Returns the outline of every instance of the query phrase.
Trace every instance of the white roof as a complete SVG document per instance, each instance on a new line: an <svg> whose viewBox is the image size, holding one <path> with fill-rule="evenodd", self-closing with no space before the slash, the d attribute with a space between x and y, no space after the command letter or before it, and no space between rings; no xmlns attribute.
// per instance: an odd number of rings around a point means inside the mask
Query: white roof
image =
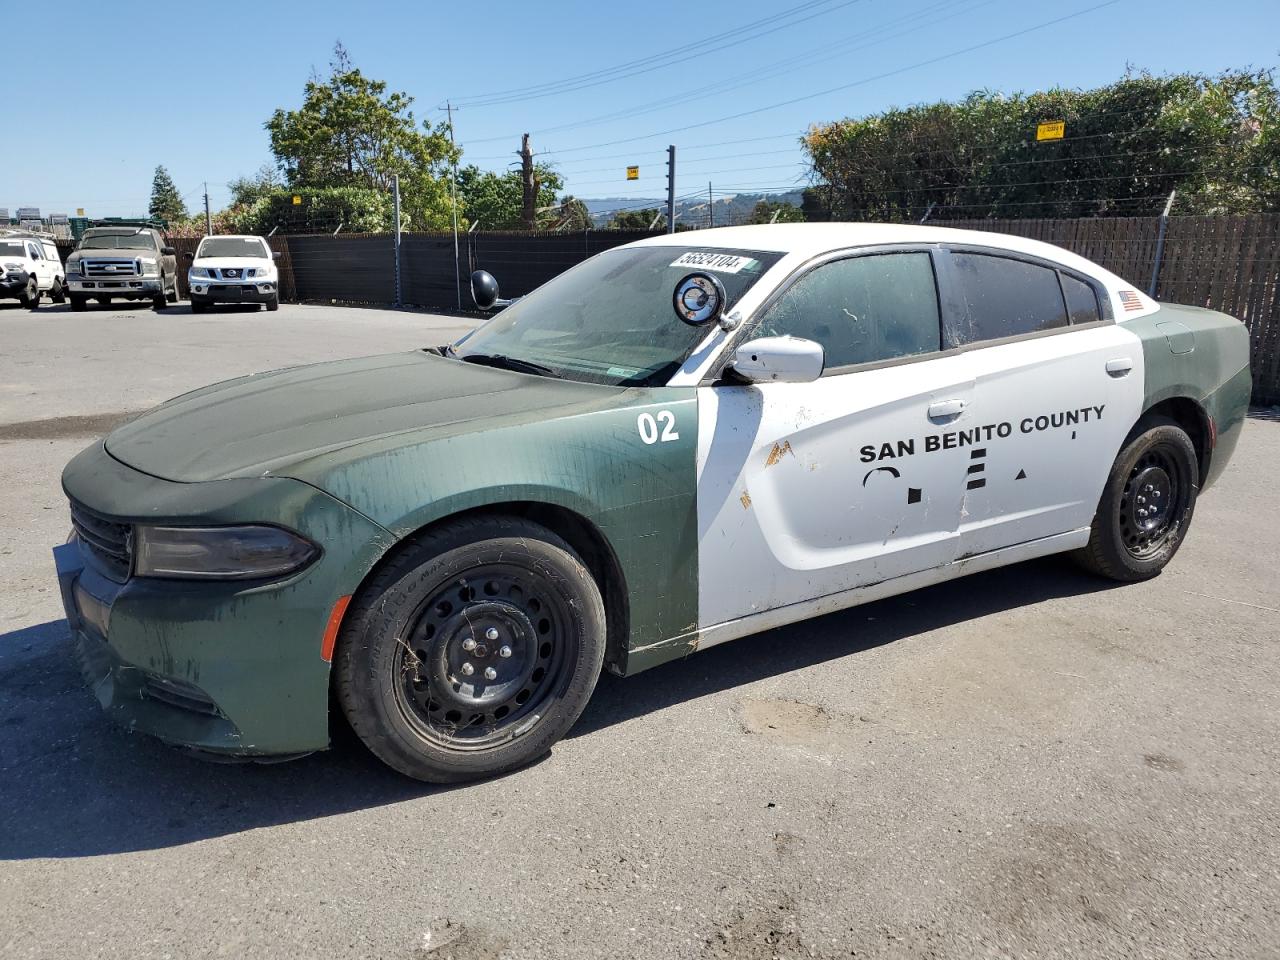
<svg viewBox="0 0 1280 960"><path fill-rule="evenodd" d="M736 226L667 234L638 241L628 246L674 246L716 249L727 248L779 252L787 255L782 263L788 270L811 258L828 252L860 246L900 243L951 243L989 247L1043 258L1097 279L1116 297L1121 289L1136 293L1142 307L1141 312L1117 312L1117 316L1128 319L1154 311L1159 306L1132 284L1089 260L1055 245L1009 234L934 226L848 222L826 222Z"/></svg>

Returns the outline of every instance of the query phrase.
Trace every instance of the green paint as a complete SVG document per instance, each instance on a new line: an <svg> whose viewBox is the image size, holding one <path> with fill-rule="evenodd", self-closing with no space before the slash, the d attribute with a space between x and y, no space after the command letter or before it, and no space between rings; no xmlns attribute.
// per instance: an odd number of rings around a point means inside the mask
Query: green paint
<svg viewBox="0 0 1280 960"><path fill-rule="evenodd" d="M1163 304L1156 313L1124 322L1123 327L1140 338L1143 348L1145 396L1144 411L1167 399L1187 398L1196 402L1217 425L1218 438L1206 476L1202 480L1202 490L1212 484L1224 469L1236 445L1248 408L1251 383L1249 368L1249 339L1246 327L1234 317L1197 307Z"/></svg>

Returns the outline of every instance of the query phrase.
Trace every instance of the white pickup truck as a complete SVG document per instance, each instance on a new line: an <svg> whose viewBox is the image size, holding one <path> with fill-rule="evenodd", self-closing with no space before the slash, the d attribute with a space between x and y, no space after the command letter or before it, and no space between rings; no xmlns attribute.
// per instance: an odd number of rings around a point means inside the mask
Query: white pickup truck
<svg viewBox="0 0 1280 960"><path fill-rule="evenodd" d="M65 271L54 240L50 237L30 233L0 231L0 299L17 298L23 306L33 309L38 308L41 298L47 293L55 304L64 302L66 297L66 282Z"/></svg>

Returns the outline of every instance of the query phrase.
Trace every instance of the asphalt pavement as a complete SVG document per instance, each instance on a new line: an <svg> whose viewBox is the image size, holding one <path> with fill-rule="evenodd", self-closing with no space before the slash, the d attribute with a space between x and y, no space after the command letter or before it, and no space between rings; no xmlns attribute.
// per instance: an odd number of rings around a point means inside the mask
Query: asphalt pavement
<svg viewBox="0 0 1280 960"><path fill-rule="evenodd" d="M282 765L207 765L110 726L78 678L59 604L50 551L70 526L58 478L65 461L120 419L207 382L280 366L444 343L466 330L466 321L414 312L286 305L277 313L229 310L203 315L122 305L79 314L47 306L34 314L0 304L0 570L0 956L55 958L632 958L1045 957L1256 958L1280 956L1280 512L1274 508L1280 422L1251 417L1230 470L1201 500L1187 544L1160 578L1129 587L1098 580L1055 558L995 571L734 642L625 680L605 676L579 725L540 763L504 778L457 788L428 787L390 773L345 734L332 751Z"/></svg>

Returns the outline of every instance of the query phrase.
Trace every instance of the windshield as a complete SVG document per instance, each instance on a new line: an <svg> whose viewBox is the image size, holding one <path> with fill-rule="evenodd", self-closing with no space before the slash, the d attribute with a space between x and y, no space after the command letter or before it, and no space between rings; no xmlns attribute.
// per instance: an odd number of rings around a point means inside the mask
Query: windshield
<svg viewBox="0 0 1280 960"><path fill-rule="evenodd" d="M650 246L620 248L602 253L561 274L506 309L455 346L452 354L462 358L504 357L546 369L552 376L616 385L661 385L676 371L708 333L708 327L686 324L674 313L673 296L678 282L689 273L706 269L719 279L726 290L726 313L783 254L735 249L709 249L695 246ZM722 264L736 257L735 271L675 264L684 254L715 253Z"/></svg>
<svg viewBox="0 0 1280 960"><path fill-rule="evenodd" d="M0 256L11 257L21 257L25 256L25 250L23 244L15 242L0 242Z"/></svg>
<svg viewBox="0 0 1280 960"><path fill-rule="evenodd" d="M267 259L269 255L262 241L257 238L242 238L219 237L215 238L207 238L201 243L196 257L247 258Z"/></svg>
<svg viewBox="0 0 1280 960"><path fill-rule="evenodd" d="M149 234L140 233L124 235L112 234L86 235L81 242L79 249L155 249L155 245Z"/></svg>

